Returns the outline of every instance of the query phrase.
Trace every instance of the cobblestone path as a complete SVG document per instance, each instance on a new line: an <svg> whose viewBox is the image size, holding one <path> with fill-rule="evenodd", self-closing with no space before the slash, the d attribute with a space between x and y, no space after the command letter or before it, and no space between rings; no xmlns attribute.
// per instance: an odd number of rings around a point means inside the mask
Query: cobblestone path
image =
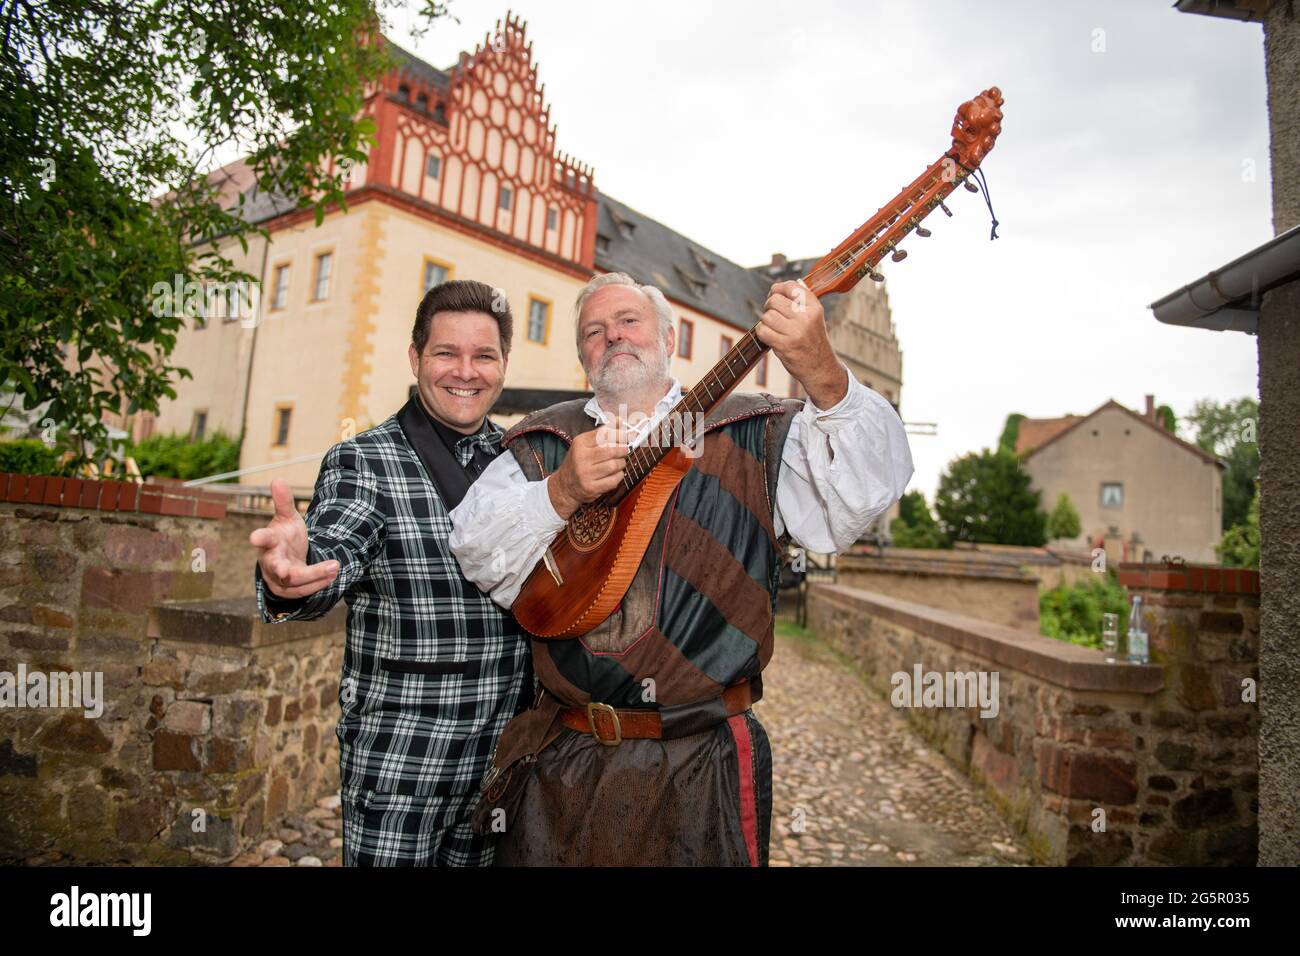
<svg viewBox="0 0 1300 956"><path fill-rule="evenodd" d="M764 674L764 696L754 709L769 734L773 752L774 793L770 861L772 866L861 865L973 866L1028 865L1032 860L1022 840L1015 838L991 804L964 775L925 743L903 716L849 668L827 644L780 621L775 652Z"/></svg>

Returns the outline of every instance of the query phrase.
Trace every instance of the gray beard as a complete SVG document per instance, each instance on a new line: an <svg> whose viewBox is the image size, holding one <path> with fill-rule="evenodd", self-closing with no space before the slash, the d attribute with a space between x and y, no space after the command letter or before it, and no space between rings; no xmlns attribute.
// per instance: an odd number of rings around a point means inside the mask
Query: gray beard
<svg viewBox="0 0 1300 956"><path fill-rule="evenodd" d="M645 355L639 353L637 363L619 363L630 367L619 369L610 364L604 364L591 379L597 400L603 408L617 406L621 400L630 397L656 383L668 379L668 356L661 346L656 350L655 361L647 364Z"/></svg>

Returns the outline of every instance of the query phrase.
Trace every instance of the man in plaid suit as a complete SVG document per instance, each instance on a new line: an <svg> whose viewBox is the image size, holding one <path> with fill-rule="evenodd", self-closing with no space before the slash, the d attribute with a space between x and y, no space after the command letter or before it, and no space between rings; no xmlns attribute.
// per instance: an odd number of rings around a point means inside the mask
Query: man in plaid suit
<svg viewBox="0 0 1300 956"><path fill-rule="evenodd" d="M483 282L451 281L431 288L418 307L409 354L418 389L405 406L381 424L328 449L304 523L284 482L271 483L277 512L268 526L252 533L249 540L260 552L255 576L257 600L265 621L319 618L341 598L348 604L347 635L340 691L339 737L345 865L490 865L494 834L475 835L466 819L502 727L531 701L534 687L526 639L512 618L462 575L447 545L452 526L448 516L486 465L499 454L502 430L485 417L502 390L513 324L508 304Z"/></svg>

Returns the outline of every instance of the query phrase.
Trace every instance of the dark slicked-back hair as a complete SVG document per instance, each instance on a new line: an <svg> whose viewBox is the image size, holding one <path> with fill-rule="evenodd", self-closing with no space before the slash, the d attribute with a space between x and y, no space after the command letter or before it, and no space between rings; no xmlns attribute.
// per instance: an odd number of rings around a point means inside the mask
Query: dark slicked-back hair
<svg viewBox="0 0 1300 956"><path fill-rule="evenodd" d="M503 358L507 356L511 345L513 329L513 317L505 294L484 283L473 280L449 280L431 287L424 296L418 308L412 334L412 342L418 353L422 354L429 338L432 320L435 314L442 312L481 312L495 319L498 324L501 350Z"/></svg>

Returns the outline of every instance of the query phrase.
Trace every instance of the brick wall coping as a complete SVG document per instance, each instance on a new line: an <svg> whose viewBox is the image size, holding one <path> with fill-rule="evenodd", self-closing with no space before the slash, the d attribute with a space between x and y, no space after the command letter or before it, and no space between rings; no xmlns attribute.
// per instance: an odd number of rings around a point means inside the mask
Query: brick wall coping
<svg viewBox="0 0 1300 956"><path fill-rule="evenodd" d="M1259 572L1253 569L1233 568L1210 564L1198 565L1171 566L1160 562L1123 562L1118 565L1120 584L1130 589L1169 590L1233 594L1260 594Z"/></svg>
<svg viewBox="0 0 1300 956"><path fill-rule="evenodd" d="M324 616L311 621L293 621L277 624L263 623L254 597L168 602L153 606L149 613L147 636L166 640L222 646L254 648L340 632L346 628L346 606L340 603Z"/></svg>
<svg viewBox="0 0 1300 956"><path fill-rule="evenodd" d="M811 586L810 597L826 599L834 604L897 623L919 633L992 661L1071 690L1155 694L1163 688L1164 668L1159 664L1135 665L1106 662L1101 651L1058 640L1027 631L987 622L968 616L891 597L876 592L840 585L818 584Z"/></svg>
<svg viewBox="0 0 1300 956"><path fill-rule="evenodd" d="M1037 576L1021 567L1018 562L997 556L989 560L985 555L969 552L959 552L956 557L934 557L935 552L918 549L886 549L883 555L860 552L841 555L837 561L837 566L842 572L865 571L894 572L928 576L958 577L1031 582L1035 583L1039 580Z"/></svg>
<svg viewBox="0 0 1300 956"><path fill-rule="evenodd" d="M84 479L49 476L0 473L0 502L22 503L91 510L128 512L220 520L226 516L226 496L177 483L150 482L143 485L125 481Z"/></svg>

